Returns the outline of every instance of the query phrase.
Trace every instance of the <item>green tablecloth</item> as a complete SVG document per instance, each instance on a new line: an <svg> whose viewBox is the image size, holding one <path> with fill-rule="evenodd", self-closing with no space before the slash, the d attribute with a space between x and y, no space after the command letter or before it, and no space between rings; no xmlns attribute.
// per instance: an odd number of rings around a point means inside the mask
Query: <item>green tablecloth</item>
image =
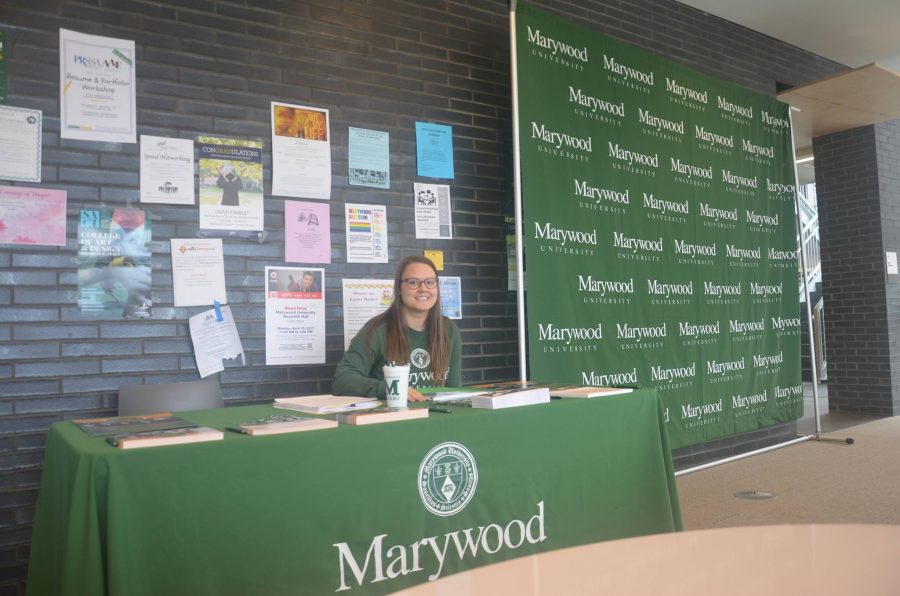
<svg viewBox="0 0 900 596"><path fill-rule="evenodd" d="M227 433L223 441L121 451L86 435L70 422L54 424L50 431L33 533L28 582L29 595L200 595L384 593L468 568L537 552L597 541L682 529L668 442L656 393L643 390L630 394L590 400L567 400L497 411L454 408L451 414L432 413L428 419L259 437ZM420 492L420 468L433 446L454 442L470 452L475 468L459 470L460 459L449 459L456 482L477 480L470 501L454 515L437 515L427 510ZM281 411L265 405L183 413L184 418L218 428Z"/></svg>

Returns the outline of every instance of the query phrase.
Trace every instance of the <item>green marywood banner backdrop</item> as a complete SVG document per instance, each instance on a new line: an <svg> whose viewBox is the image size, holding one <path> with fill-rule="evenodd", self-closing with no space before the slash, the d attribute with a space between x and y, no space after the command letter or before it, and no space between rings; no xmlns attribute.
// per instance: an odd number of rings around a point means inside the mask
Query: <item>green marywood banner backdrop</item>
<svg viewBox="0 0 900 596"><path fill-rule="evenodd" d="M519 2L516 17L520 141L526 263L529 365L531 379L550 382L655 387L661 396L673 447L686 446L795 419L802 415L798 270L791 143L788 105L714 79Z"/></svg>

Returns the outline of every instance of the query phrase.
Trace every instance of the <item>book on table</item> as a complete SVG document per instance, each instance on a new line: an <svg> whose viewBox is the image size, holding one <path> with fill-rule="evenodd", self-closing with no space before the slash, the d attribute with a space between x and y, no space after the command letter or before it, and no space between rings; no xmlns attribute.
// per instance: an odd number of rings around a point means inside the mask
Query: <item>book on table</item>
<svg viewBox="0 0 900 596"><path fill-rule="evenodd" d="M245 434L257 436L287 433L298 432L338 427L338 421L322 418L311 418L287 414L269 416L228 427L228 430Z"/></svg>
<svg viewBox="0 0 900 596"><path fill-rule="evenodd" d="M153 414L124 416L73 420L74 424L91 437L102 437L132 434L151 431L193 427L198 425L173 415L169 412L162 412Z"/></svg>
<svg viewBox="0 0 900 596"><path fill-rule="evenodd" d="M180 428L135 433L108 437L107 441L112 445L120 449L127 449L193 443L222 440L224 436L223 432L212 428L200 426Z"/></svg>
<svg viewBox="0 0 900 596"><path fill-rule="evenodd" d="M587 386L564 386L560 387L550 387L550 394L552 397L569 398L590 398L608 396L630 393L634 389L623 387L609 387Z"/></svg>
<svg viewBox="0 0 900 596"><path fill-rule="evenodd" d="M504 408L546 403L550 402L550 395L548 387L544 386L540 387L533 387L522 389L505 389L484 394L472 397L471 402L473 408L497 409Z"/></svg>
<svg viewBox="0 0 900 596"><path fill-rule="evenodd" d="M385 407L361 412L348 412L335 414L337 421L343 424L356 425L363 425L380 423L424 418L428 418L429 412L427 408L387 408Z"/></svg>
<svg viewBox="0 0 900 596"><path fill-rule="evenodd" d="M307 396L276 398L273 403L274 408L291 410L314 414L322 414L375 408L382 404L376 398L352 396L339 396L327 394Z"/></svg>
<svg viewBox="0 0 900 596"><path fill-rule="evenodd" d="M459 401L471 398L476 395L480 395L490 392L486 389L465 387L458 388L440 387L438 388L424 388L420 390L428 399L436 403Z"/></svg>

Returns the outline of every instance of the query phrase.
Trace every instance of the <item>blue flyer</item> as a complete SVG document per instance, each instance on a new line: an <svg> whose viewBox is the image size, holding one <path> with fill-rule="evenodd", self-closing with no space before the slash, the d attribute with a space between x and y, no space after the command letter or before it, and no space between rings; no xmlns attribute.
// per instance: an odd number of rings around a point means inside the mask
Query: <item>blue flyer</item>
<svg viewBox="0 0 900 596"><path fill-rule="evenodd" d="M422 122L416 122L417 166L417 176L437 178L454 179L454 174L452 131L451 126Z"/></svg>

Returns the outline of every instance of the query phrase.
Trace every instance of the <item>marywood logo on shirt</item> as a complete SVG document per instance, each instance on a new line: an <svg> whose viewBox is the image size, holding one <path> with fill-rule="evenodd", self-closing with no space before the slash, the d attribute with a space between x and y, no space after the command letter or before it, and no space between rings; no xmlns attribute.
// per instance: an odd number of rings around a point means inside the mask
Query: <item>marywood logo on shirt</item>
<svg viewBox="0 0 900 596"><path fill-rule="evenodd" d="M588 64L588 51L586 46L579 48L567 43L556 40L545 35L538 29L532 29L530 25L527 25L527 38L529 42L542 48L548 51L554 56L560 55L581 61Z"/></svg>

